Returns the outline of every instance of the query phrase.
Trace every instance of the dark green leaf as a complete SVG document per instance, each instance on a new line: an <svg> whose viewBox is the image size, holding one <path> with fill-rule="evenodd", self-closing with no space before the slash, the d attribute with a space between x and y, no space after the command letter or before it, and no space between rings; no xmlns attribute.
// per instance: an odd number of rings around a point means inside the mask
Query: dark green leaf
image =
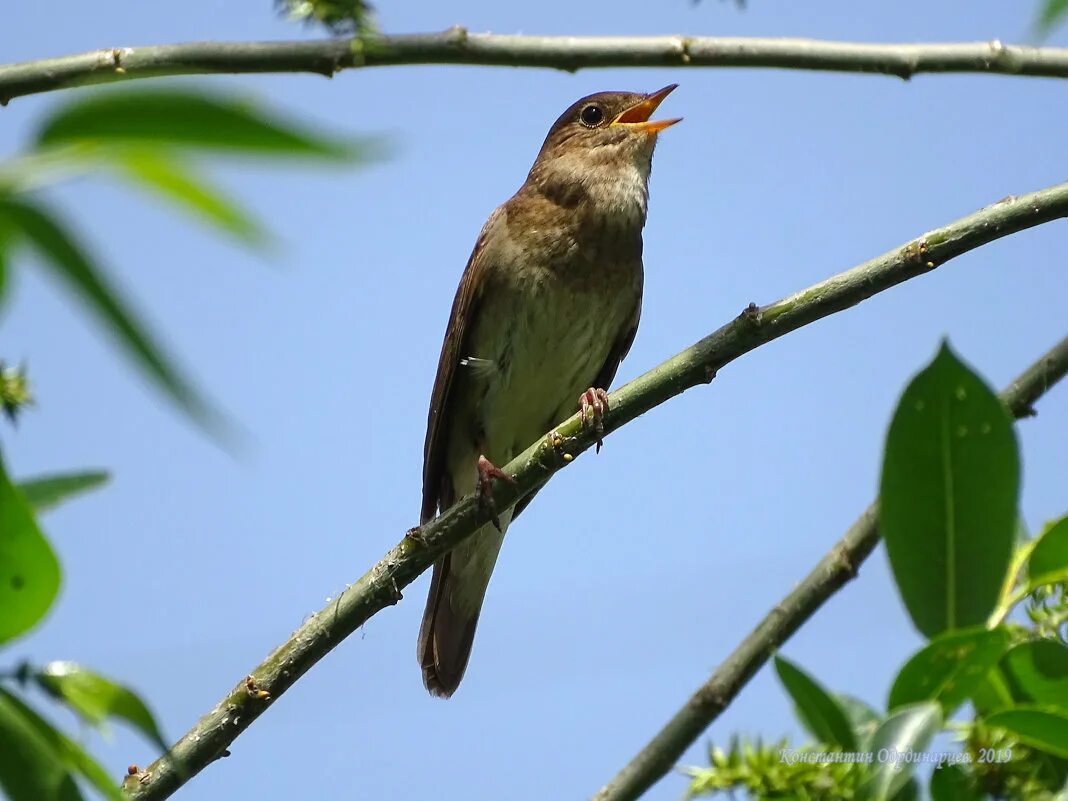
<svg viewBox="0 0 1068 801"><path fill-rule="evenodd" d="M1001 668L1013 696L1017 701L1055 706L1068 710L1068 647L1059 642L1051 640L1037 640L1020 644L1009 651L1003 659Z"/></svg>
<svg viewBox="0 0 1068 801"><path fill-rule="evenodd" d="M310 157L343 160L359 156L367 145L331 139L255 108L251 103L237 98L175 88L139 88L80 93L46 120L37 136L37 144L52 146L82 141L158 145L264 156Z"/></svg>
<svg viewBox="0 0 1068 801"><path fill-rule="evenodd" d="M1040 35L1046 35L1063 20L1068 11L1068 0L1044 0L1036 24L1036 32Z"/></svg>
<svg viewBox="0 0 1068 801"><path fill-rule="evenodd" d="M177 164L174 160L144 149L130 150L124 149L114 154L117 162L124 175L218 228L250 245L263 245L267 239L266 231L234 203L195 175L191 167Z"/></svg>
<svg viewBox="0 0 1068 801"><path fill-rule="evenodd" d="M151 713L141 699L134 693L121 685L71 662L51 662L34 676L38 684L53 697L65 703L89 723L98 725L108 718L117 718L125 720L139 730L163 750L167 751L167 745Z"/></svg>
<svg viewBox="0 0 1068 801"><path fill-rule="evenodd" d="M871 738L883 720L880 714L873 708L863 701L853 696L845 694L837 694L836 699L845 713L854 732L858 750L865 751Z"/></svg>
<svg viewBox="0 0 1068 801"><path fill-rule="evenodd" d="M919 786L914 777L910 777L907 781L892 797L892 801L920 801L920 793Z"/></svg>
<svg viewBox="0 0 1068 801"><path fill-rule="evenodd" d="M907 759L907 754L922 752L942 725L941 709L938 704L930 701L912 706L901 708L890 715L875 733L870 749L875 755L884 754L872 763L872 775L861 787L860 798L864 801L885 801L891 798L905 786L911 777L915 764Z"/></svg>
<svg viewBox="0 0 1068 801"><path fill-rule="evenodd" d="M15 696L7 696L7 700L29 726L34 730L35 734L49 743L59 761L68 769L82 776L104 797L113 801L123 801L124 797L116 781L79 745L67 737Z"/></svg>
<svg viewBox="0 0 1068 801"><path fill-rule="evenodd" d="M57 474L42 476L20 482L18 486L29 505L38 513L49 510L73 497L104 485L111 478L106 471L92 470L75 473Z"/></svg>
<svg viewBox="0 0 1068 801"><path fill-rule="evenodd" d="M783 685L795 703L799 718L809 732L820 742L827 745L840 747L846 751L856 751L856 741L850 721L836 699L825 690L812 678L798 667L780 656L776 656L774 661L776 670Z"/></svg>
<svg viewBox="0 0 1068 801"><path fill-rule="evenodd" d="M0 460L0 644L26 632L44 616L54 601L60 582L59 564L51 547L39 529L29 506L24 498L11 483Z"/></svg>
<svg viewBox="0 0 1068 801"><path fill-rule="evenodd" d="M23 201L0 197L0 219L7 218L38 251L43 264L50 268L110 329L118 341L156 383L184 410L203 425L212 426L217 423L212 412L184 377L174 368L144 327L127 308L114 289L107 284L100 272L77 243L52 214Z"/></svg>
<svg viewBox="0 0 1068 801"><path fill-rule="evenodd" d="M931 801L983 801L984 796L976 786L974 779L960 764L944 766L935 770L931 775L930 786Z"/></svg>
<svg viewBox="0 0 1068 801"><path fill-rule="evenodd" d="M943 716L947 718L969 698L999 661L1011 644L1011 634L1005 629L1000 627L992 630L977 628L946 632L936 638L909 659L897 675L889 696L888 706L891 710L921 701L936 701L941 705Z"/></svg>
<svg viewBox="0 0 1068 801"><path fill-rule="evenodd" d="M989 713L1012 705L1014 700L1003 673L999 666L990 671L974 689L970 699L978 715L985 715Z"/></svg>
<svg viewBox="0 0 1068 801"><path fill-rule="evenodd" d="M991 726L1005 729L1013 734L1021 741L1037 749L1059 757L1068 758L1068 710L1052 707L1021 706L993 713L986 718L986 723Z"/></svg>
<svg viewBox="0 0 1068 801"><path fill-rule="evenodd" d="M1015 433L1007 410L988 386L944 345L932 363L910 382L897 406L887 437L881 483L880 525L898 588L915 626L929 638L950 629L983 624L994 609L1011 559L1016 525L1019 478L1019 459Z"/></svg>
<svg viewBox="0 0 1068 801"><path fill-rule="evenodd" d="M1068 515L1049 525L1039 536L1028 561L1028 586L1032 588L1042 585L1068 581Z"/></svg>
<svg viewBox="0 0 1068 801"><path fill-rule="evenodd" d="M25 705L0 688L0 787L8 801L78 801L82 798L69 768L56 746L56 738L62 736L49 725L45 731L24 713Z"/></svg>

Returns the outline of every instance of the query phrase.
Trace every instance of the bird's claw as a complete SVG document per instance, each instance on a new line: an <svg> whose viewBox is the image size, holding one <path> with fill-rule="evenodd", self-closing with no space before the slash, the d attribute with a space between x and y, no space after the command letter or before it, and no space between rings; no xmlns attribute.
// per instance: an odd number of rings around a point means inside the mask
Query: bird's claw
<svg viewBox="0 0 1068 801"><path fill-rule="evenodd" d="M590 387L579 398L583 428L592 426L597 435L596 452L601 449L604 430L603 418L609 409L608 392L603 389Z"/></svg>
<svg viewBox="0 0 1068 801"><path fill-rule="evenodd" d="M484 456L480 455L477 466L478 476L476 494L479 507L488 514L490 521L498 531L502 531L493 495L492 479L498 478L514 485L517 483L515 479L496 466Z"/></svg>

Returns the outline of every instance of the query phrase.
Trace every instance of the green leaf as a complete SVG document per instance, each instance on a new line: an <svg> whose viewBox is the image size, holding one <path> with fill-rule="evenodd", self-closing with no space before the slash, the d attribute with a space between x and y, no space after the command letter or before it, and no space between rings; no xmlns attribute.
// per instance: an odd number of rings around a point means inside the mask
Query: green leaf
<svg viewBox="0 0 1068 801"><path fill-rule="evenodd" d="M3 796L11 801L80 801L82 797L67 764L55 747L55 737L49 735L24 714L25 706L7 692L0 688L0 787L3 791ZM52 735L59 735L49 726Z"/></svg>
<svg viewBox="0 0 1068 801"><path fill-rule="evenodd" d="M854 732L858 750L865 751L869 742L883 720L880 714L864 701L848 694L836 694L836 700L846 715Z"/></svg>
<svg viewBox="0 0 1068 801"><path fill-rule="evenodd" d="M1039 586L1068 581L1068 515L1047 526L1037 539L1028 561L1028 587L1032 589Z"/></svg>
<svg viewBox="0 0 1068 801"><path fill-rule="evenodd" d="M859 797L865 801L885 801L891 798L909 782L915 763L907 760L907 754L922 752L942 725L941 707L933 702L926 702L899 709L887 718L874 735L870 750L877 755L881 753L889 756L877 758L873 765L871 777L862 785Z"/></svg>
<svg viewBox="0 0 1068 801"><path fill-rule="evenodd" d="M930 786L931 801L983 801L984 795L980 792L975 783L974 777L958 764L944 766L935 770L931 775Z"/></svg>
<svg viewBox="0 0 1068 801"><path fill-rule="evenodd" d="M943 716L947 718L974 693L1009 648L1012 638L1008 630L1000 627L992 630L977 628L947 632L937 637L909 659L899 672L890 691L888 706L891 710L921 701L934 701L940 704Z"/></svg>
<svg viewBox="0 0 1068 801"><path fill-rule="evenodd" d="M147 706L137 695L125 687L72 662L58 661L50 663L33 676L38 685L52 696L66 704L90 724L98 725L109 718L118 718L127 721L166 752L167 746L162 734Z"/></svg>
<svg viewBox="0 0 1068 801"><path fill-rule="evenodd" d="M249 102L235 97L177 88L138 88L80 93L45 121L37 137L37 146L50 146L85 141L132 144L147 144L260 156L284 156L338 160L349 160L366 152L367 143L354 143L329 138L259 109Z"/></svg>
<svg viewBox="0 0 1068 801"><path fill-rule="evenodd" d="M1010 650L1003 659L1001 668L1013 696L1017 701L1056 706L1068 711L1068 647L1059 642L1051 640L1036 640L1018 645Z"/></svg>
<svg viewBox="0 0 1068 801"><path fill-rule="evenodd" d="M49 510L73 497L97 488L108 482L110 474L102 470L91 470L74 473L55 474L37 477L20 482L18 487L29 504L38 513Z"/></svg>
<svg viewBox="0 0 1068 801"><path fill-rule="evenodd" d="M52 749L56 760L71 771L80 775L94 787L104 797L113 801L123 801L124 797L117 782L79 745L66 736L19 699L0 690L0 692L11 706L33 730L35 735L47 742Z"/></svg>
<svg viewBox="0 0 1068 801"><path fill-rule="evenodd" d="M845 712L836 699L812 678L798 667L784 658L776 655L774 663L781 682L795 703L799 718L806 728L819 742L831 746L837 746L847 751L856 751L856 741L854 732Z"/></svg>
<svg viewBox="0 0 1068 801"><path fill-rule="evenodd" d="M1013 734L1021 741L1037 749L1059 757L1068 758L1068 710L1061 708L1030 706L1020 706L993 713L986 718L986 723L991 726L1003 728Z"/></svg>
<svg viewBox="0 0 1068 801"><path fill-rule="evenodd" d="M1010 706L1015 702L1003 673L999 666L988 672L984 678L973 690L970 700L978 715L984 716L990 712Z"/></svg>
<svg viewBox="0 0 1068 801"><path fill-rule="evenodd" d="M145 328L127 308L114 289L107 284L100 272L72 236L52 214L26 202L0 196L0 219L8 219L38 251L43 264L51 269L100 320L107 325L116 339L151 378L187 413L202 425L213 428L216 423L215 416L191 385L171 364Z"/></svg>
<svg viewBox="0 0 1068 801"><path fill-rule="evenodd" d="M887 436L881 482L880 525L899 592L916 627L929 638L947 630L983 624L996 606L1011 559L1016 526L1020 468L1015 432L1007 410L991 389L944 344L933 362L910 382L897 406Z"/></svg>
<svg viewBox="0 0 1068 801"><path fill-rule="evenodd" d="M0 644L27 631L45 615L56 597L60 582L60 571L58 562L52 548L39 529L28 503L11 483L0 459Z"/></svg>
<svg viewBox="0 0 1068 801"><path fill-rule="evenodd" d="M197 177L190 166L177 163L172 159L145 149L123 149L114 153L114 158L122 174L228 234L250 245L259 246L265 244L268 238L267 232L232 201Z"/></svg>
<svg viewBox="0 0 1068 801"><path fill-rule="evenodd" d="M1042 36L1046 35L1052 31L1064 18L1068 11L1068 0L1045 0L1035 24L1036 33Z"/></svg>

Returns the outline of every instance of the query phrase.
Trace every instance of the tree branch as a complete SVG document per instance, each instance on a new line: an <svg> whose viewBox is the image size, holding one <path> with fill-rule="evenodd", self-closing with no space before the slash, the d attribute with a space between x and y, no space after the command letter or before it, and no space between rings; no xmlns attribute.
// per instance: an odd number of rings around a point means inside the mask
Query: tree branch
<svg viewBox="0 0 1068 801"><path fill-rule="evenodd" d="M1007 199L762 309L752 303L739 317L612 394L603 427L607 435L656 406L694 386L711 381L718 370L741 355L802 326L855 305L877 293L925 273L948 260L997 239L1068 215L1068 182L1031 194ZM164 799L219 756L278 696L372 615L401 599L401 591L440 557L488 521L470 495L430 522L411 531L357 582L307 621L173 746L170 757L158 760L127 783L132 798L142 801ZM597 433L583 429L578 413L513 460L505 469L516 478L515 486L499 481L494 493L497 509L506 509L546 481L594 443Z"/></svg>
<svg viewBox="0 0 1068 801"><path fill-rule="evenodd" d="M552 68L570 71L586 68L625 67L725 67L774 68L887 74L907 79L918 73L991 73L1068 78L1068 49L1006 45L998 41L968 43L872 44L798 39L665 36L631 37L522 36L469 33L465 28L456 27L441 33L398 35L365 34L351 39L263 42L207 42L103 49L81 54L0 66L0 105L15 97L87 84L169 75L236 73L315 73L329 77L344 69L389 65L446 64Z"/></svg>
<svg viewBox="0 0 1068 801"><path fill-rule="evenodd" d="M594 801L631 801L638 798L670 770L685 751L727 707L776 650L791 636L834 594L856 575L859 567L879 543L878 506L877 501L866 509L838 543L824 556L804 580L776 605L649 743L594 797ZM1032 404L1068 373L1068 338L1064 338L999 395L1017 419L1034 415Z"/></svg>

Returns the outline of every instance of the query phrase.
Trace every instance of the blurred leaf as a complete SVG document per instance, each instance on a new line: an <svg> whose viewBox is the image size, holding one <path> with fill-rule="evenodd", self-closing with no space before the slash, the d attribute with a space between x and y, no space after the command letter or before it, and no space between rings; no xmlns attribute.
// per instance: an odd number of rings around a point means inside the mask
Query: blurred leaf
<svg viewBox="0 0 1068 801"><path fill-rule="evenodd" d="M852 726L838 701L825 690L811 677L795 665L782 657L776 655L774 662L776 670L783 685L795 703L799 718L806 728L819 742L831 746L838 746L847 751L856 751L856 741Z"/></svg>
<svg viewBox="0 0 1068 801"><path fill-rule="evenodd" d="M9 273L10 252L13 244L13 232L9 224L0 217L0 311L2 311L8 288L10 282ZM5 195L0 190L0 199Z"/></svg>
<svg viewBox="0 0 1068 801"><path fill-rule="evenodd" d="M0 459L0 644L25 632L43 618L55 599L60 583L60 567L50 545L39 529L29 506L24 498L11 483Z"/></svg>
<svg viewBox="0 0 1068 801"><path fill-rule="evenodd" d="M901 755L923 751L942 725L941 709L938 704L930 701L916 705L902 708L891 714L880 727L873 738L870 750L878 755L885 748L887 753ZM907 761L902 755L901 759L876 760L873 764L872 776L862 785L859 797L865 801L884 801L891 798L909 782L915 763Z"/></svg>
<svg viewBox="0 0 1068 801"><path fill-rule="evenodd" d="M959 764L947 765L937 769L931 774L930 787L931 801L982 801L985 797L976 786L974 778Z"/></svg>
<svg viewBox="0 0 1068 801"><path fill-rule="evenodd" d="M1016 736L1019 740L1037 749L1056 756L1068 758L1068 710L1059 708L1028 706L1021 706L1010 709L1002 710L989 715L985 720L988 725L1005 729Z"/></svg>
<svg viewBox="0 0 1068 801"><path fill-rule="evenodd" d="M1068 581L1068 515L1050 524L1039 536L1031 553L1028 563L1028 586L1032 588L1046 584Z"/></svg>
<svg viewBox="0 0 1068 801"><path fill-rule="evenodd" d="M1054 640L1036 640L1017 645L1006 654L1002 662L1002 671L1016 701L1057 706L1068 711L1068 647Z"/></svg>
<svg viewBox="0 0 1068 801"><path fill-rule="evenodd" d="M0 219L5 218L18 228L25 239L38 250L43 264L49 267L109 328L117 340L148 374L180 407L200 424L210 428L215 426L215 415L187 381L170 363L142 325L128 309L113 288L109 287L101 274L72 236L53 215L26 202L0 196Z"/></svg>
<svg viewBox="0 0 1068 801"><path fill-rule="evenodd" d="M871 738L882 722L883 718L877 711L865 702L853 696L845 694L837 694L835 697L850 723L855 735L858 750L867 750Z"/></svg>
<svg viewBox="0 0 1068 801"><path fill-rule="evenodd" d="M993 711L1010 706L1015 702L1001 669L995 666L972 691L971 701L978 715L985 715Z"/></svg>
<svg viewBox="0 0 1068 801"><path fill-rule="evenodd" d="M112 801L123 801L124 797L117 782L90 756L76 743L68 738L19 699L0 690L0 702L5 700L32 730L35 736L48 743L53 752L55 760L70 771L79 774L106 798ZM71 798L80 798L79 794Z"/></svg>
<svg viewBox="0 0 1068 801"><path fill-rule="evenodd" d="M134 726L163 750L167 751L167 745L151 713L139 696L123 686L72 662L58 661L49 663L34 676L39 686L55 698L65 703L90 724L98 725L110 718L123 719Z"/></svg>
<svg viewBox="0 0 1068 801"><path fill-rule="evenodd" d="M94 141L176 147L264 156L282 156L347 160L362 155L370 144L332 139L255 108L251 103L233 97L175 88L140 88L80 93L45 120L37 138L38 146L52 146L74 142Z"/></svg>
<svg viewBox="0 0 1068 801"><path fill-rule="evenodd" d="M911 381L898 404L887 437L881 483L880 525L898 588L915 626L929 638L951 629L983 624L995 607L1011 559L1016 526L1019 483L1019 456L1011 419L998 397L944 343L933 362Z"/></svg>
<svg viewBox="0 0 1068 801"><path fill-rule="evenodd" d="M140 149L136 150L123 150L117 157L117 163L123 174L227 233L250 245L263 245L268 238L265 230L232 201L226 198L195 175L189 165L180 165L158 153Z"/></svg>
<svg viewBox="0 0 1068 801"><path fill-rule="evenodd" d="M72 775L56 750L52 739L23 714L23 705L7 692L0 688L0 785L4 796L11 801L78 801L82 798Z"/></svg>
<svg viewBox="0 0 1068 801"><path fill-rule="evenodd" d="M921 796L918 784L914 777L910 777L903 786L898 789L896 793L892 796L892 801L920 801Z"/></svg>
<svg viewBox="0 0 1068 801"><path fill-rule="evenodd" d="M888 706L891 710L921 701L936 701L941 705L943 717L947 718L968 699L999 661L1011 644L1011 634L1005 629L1000 627L992 630L980 628L952 631L941 634L910 658L899 672L890 691Z"/></svg>
<svg viewBox="0 0 1068 801"><path fill-rule="evenodd" d="M1044 0L1035 24L1036 32L1041 36L1047 35L1059 24L1064 20L1066 14L1068 14L1068 0Z"/></svg>
<svg viewBox="0 0 1068 801"><path fill-rule="evenodd" d="M102 486L111 478L106 471L94 470L74 473L48 475L22 481L17 485L26 500L35 511L40 512L49 510L72 497Z"/></svg>
<svg viewBox="0 0 1068 801"><path fill-rule="evenodd" d="M18 416L24 407L32 404L33 400L29 385L29 381L24 367L17 368L9 367L0 359L0 410L13 423L17 421Z"/></svg>
<svg viewBox="0 0 1068 801"><path fill-rule="evenodd" d="M364 0L276 0L277 7L289 18L307 23L317 22L323 25L335 35L350 36L362 31L374 30L374 25L371 16L371 5Z"/></svg>

